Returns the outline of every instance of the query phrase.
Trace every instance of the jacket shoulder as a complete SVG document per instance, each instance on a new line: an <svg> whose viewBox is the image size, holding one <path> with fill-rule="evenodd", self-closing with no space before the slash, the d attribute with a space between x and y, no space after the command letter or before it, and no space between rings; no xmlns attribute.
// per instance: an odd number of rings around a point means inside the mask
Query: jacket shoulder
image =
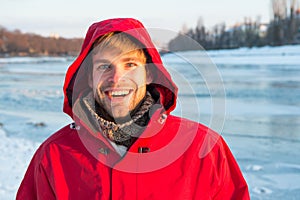
<svg viewBox="0 0 300 200"><path fill-rule="evenodd" d="M72 124L69 124L59 130L55 132L42 143L37 150L34 157L38 160L41 160L42 158L49 149L54 145L61 145L65 144L70 143L74 140L77 134L76 133L76 129L71 128Z"/></svg>
<svg viewBox="0 0 300 200"><path fill-rule="evenodd" d="M41 144L43 145L47 145L54 142L58 141L64 138L69 135L74 133L75 130L76 132L75 128L72 128L73 124L69 124L63 127L59 130L55 132Z"/></svg>
<svg viewBox="0 0 300 200"><path fill-rule="evenodd" d="M47 173L50 173L44 167L49 165L48 157L51 151L51 146L55 146L57 144L61 144L71 139L74 134L74 130L70 128L70 125L67 125L53 134L47 139L42 143L36 151L27 169L16 196L16 199L37 199L39 195L43 195L43 199L54 199L54 195L49 182ZM37 185L36 180L39 180L38 184ZM39 191L43 193L39 193Z"/></svg>
<svg viewBox="0 0 300 200"><path fill-rule="evenodd" d="M175 129L177 133L174 134L179 134L182 139L182 141L187 141L190 145L190 149L194 152L199 152L199 157L205 157L208 153L212 153L212 151L218 152L222 154L226 152L223 152L228 150L228 148L221 135L215 131L205 125L195 121L188 119L171 115L170 115L167 122L168 126L174 130Z"/></svg>
<svg viewBox="0 0 300 200"><path fill-rule="evenodd" d="M214 138L220 138L221 136L220 134L210 128L205 125L195 121L188 119L172 115L169 115L168 117L167 124L170 126L174 127L178 127L181 128L177 131L183 131L189 133L189 131L194 131L195 134L196 132L197 137L202 137L206 136Z"/></svg>
<svg viewBox="0 0 300 200"><path fill-rule="evenodd" d="M207 187L207 191L211 190L211 193L214 199L249 199L248 186L236 161L228 146L222 136L208 127L202 124L186 119L178 117L170 116L170 123L175 123L180 124L182 130L181 133L183 139L180 141L191 141L190 145L185 152L182 157L189 167L190 169L193 165L195 170L191 176L198 176L205 184L201 185L201 189ZM198 175L194 175L197 171Z"/></svg>

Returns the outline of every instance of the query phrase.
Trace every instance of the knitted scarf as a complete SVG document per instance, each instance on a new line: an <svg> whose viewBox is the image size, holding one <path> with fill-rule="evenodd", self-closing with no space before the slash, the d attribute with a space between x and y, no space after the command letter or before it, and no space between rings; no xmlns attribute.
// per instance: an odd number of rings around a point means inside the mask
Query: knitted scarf
<svg viewBox="0 0 300 200"><path fill-rule="evenodd" d="M97 121L102 131L103 135L112 141L119 145L123 145L129 148L136 140L145 128L148 123L150 118L149 113L150 108L154 104L154 100L149 92L147 92L145 98L135 112L133 112L130 120L124 123L120 124L113 121L108 120L108 114L102 109L101 109L99 105L95 100L92 93L90 93L85 97L83 99L84 104L90 113L93 119Z"/></svg>

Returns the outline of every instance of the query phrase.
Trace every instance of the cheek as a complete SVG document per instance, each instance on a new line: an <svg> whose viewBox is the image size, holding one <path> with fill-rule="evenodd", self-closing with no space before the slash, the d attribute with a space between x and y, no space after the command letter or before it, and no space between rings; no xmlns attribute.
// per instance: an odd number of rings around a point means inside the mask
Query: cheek
<svg viewBox="0 0 300 200"><path fill-rule="evenodd" d="M139 85L145 85L146 83L146 70L142 68L140 70L138 67L138 69L131 71L133 72L128 73L128 76L132 78L129 79L131 79Z"/></svg>
<svg viewBox="0 0 300 200"><path fill-rule="evenodd" d="M92 89L95 97L96 99L99 94L100 96L99 92L100 94L100 90L102 85L102 81L96 76L97 77L93 77L92 84Z"/></svg>
<svg viewBox="0 0 300 200"><path fill-rule="evenodd" d="M92 84L93 88L96 88L103 83L100 82L104 82L102 81L106 79L105 78L103 74L104 73L102 73L95 71L94 70L92 80Z"/></svg>

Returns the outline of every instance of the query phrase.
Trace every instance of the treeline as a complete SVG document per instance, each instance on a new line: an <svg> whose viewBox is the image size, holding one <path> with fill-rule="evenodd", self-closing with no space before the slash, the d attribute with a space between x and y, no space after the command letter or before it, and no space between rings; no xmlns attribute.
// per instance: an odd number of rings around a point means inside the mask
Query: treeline
<svg viewBox="0 0 300 200"><path fill-rule="evenodd" d="M256 46L258 47L268 45L273 46L277 46L291 44L300 44L300 11L299 2L296 0L271 0L273 15L273 19L267 24L262 24L259 19L253 21L247 17L242 24L238 24L233 27L228 29L224 23L216 25L212 30L208 30L203 24L203 20L199 19L196 29L190 29L184 28L174 39L169 42L168 47L169 51L178 51L199 49L199 45L195 45L195 41L207 50L214 49L228 49L244 47L251 47Z"/></svg>
<svg viewBox="0 0 300 200"><path fill-rule="evenodd" d="M0 56L74 56L78 54L83 41L83 39L71 39L61 38L56 36L50 37L45 37L35 34L27 33L23 33L18 30L10 31L4 28L5 27L0 27Z"/></svg>

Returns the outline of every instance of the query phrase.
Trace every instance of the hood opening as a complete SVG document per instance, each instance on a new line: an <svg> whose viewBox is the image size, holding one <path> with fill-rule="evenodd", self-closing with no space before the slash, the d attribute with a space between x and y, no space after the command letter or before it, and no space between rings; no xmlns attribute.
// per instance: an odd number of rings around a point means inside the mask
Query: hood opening
<svg viewBox="0 0 300 200"><path fill-rule="evenodd" d="M147 69L152 73L153 83L150 83L149 88L158 95L161 103L167 115L176 107L177 87L172 80L170 75L164 67L159 54L152 41L148 33L142 24L137 20L129 18L117 18L115 19L111 19L95 23L89 28L80 53L77 58L69 68L66 74L64 89L64 112L73 117L72 107L82 92L91 89L88 84L88 77L86 71L87 68L91 66L90 52L95 41L100 37L111 32L124 32L132 37L145 47L144 51L147 58Z"/></svg>

